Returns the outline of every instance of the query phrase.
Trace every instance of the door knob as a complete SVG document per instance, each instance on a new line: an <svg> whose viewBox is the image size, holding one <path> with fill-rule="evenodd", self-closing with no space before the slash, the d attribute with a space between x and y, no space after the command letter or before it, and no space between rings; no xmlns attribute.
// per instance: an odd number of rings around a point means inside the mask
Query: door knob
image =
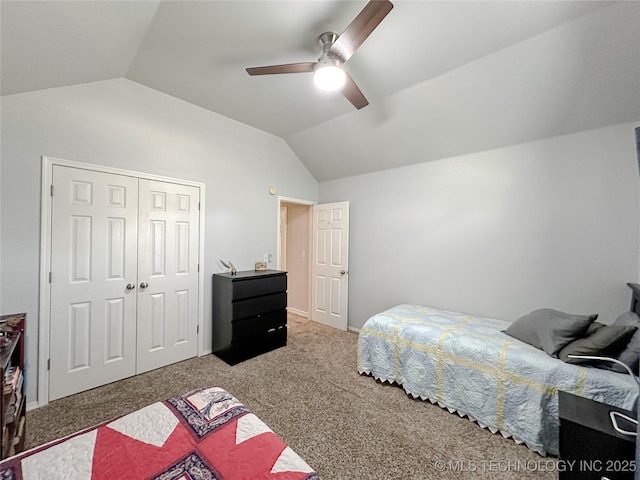
<svg viewBox="0 0 640 480"><path fill-rule="evenodd" d="M135 285L134 283L130 283L126 285L126 289L128 290L131 290L135 289Z"/></svg>
<svg viewBox="0 0 640 480"><path fill-rule="evenodd" d="M345 275L346 273L346 271L345 270L341 270L340 273L341 275Z"/></svg>
<svg viewBox="0 0 640 480"><path fill-rule="evenodd" d="M146 282L141 282L140 284L140 288L143 289L147 288L150 285Z"/></svg>

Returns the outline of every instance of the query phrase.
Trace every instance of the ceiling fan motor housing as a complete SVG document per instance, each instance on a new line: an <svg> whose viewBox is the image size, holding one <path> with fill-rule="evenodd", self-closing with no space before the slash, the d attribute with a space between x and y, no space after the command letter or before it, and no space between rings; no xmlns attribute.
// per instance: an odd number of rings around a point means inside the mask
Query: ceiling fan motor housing
<svg viewBox="0 0 640 480"><path fill-rule="evenodd" d="M342 62L338 58L334 58L326 54L323 54L318 61L314 66L314 72L322 68L330 66L340 68L342 68Z"/></svg>
<svg viewBox="0 0 640 480"><path fill-rule="evenodd" d="M325 57L334 58L338 60L342 63L345 61L341 58L339 56L329 52L330 49L333 44L339 37L338 33L332 32L325 32L319 36L318 40L323 49L323 52L319 60L320 62Z"/></svg>
<svg viewBox="0 0 640 480"><path fill-rule="evenodd" d="M334 42L338 39L339 35L334 32L325 32L319 36L318 40L323 49L323 52L319 58L318 61L314 67L314 72L322 68L329 66L341 68L344 60L329 51Z"/></svg>
<svg viewBox="0 0 640 480"><path fill-rule="evenodd" d="M321 34L318 39L320 44L323 48L323 52L326 53L334 42L338 39L339 35L334 32L326 32Z"/></svg>

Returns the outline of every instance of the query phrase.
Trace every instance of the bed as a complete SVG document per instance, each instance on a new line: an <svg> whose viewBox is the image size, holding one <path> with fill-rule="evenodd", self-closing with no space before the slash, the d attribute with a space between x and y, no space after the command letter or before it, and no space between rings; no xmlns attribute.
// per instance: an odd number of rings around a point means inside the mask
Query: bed
<svg viewBox="0 0 640 480"><path fill-rule="evenodd" d="M47 480L68 480L83 479L102 480L125 479L183 480L227 479L242 480L264 479L285 480L319 480L319 476L264 423L233 396L221 388L212 387L197 390L150 405L127 415L31 450L0 463L0 479Z"/></svg>
<svg viewBox="0 0 640 480"><path fill-rule="evenodd" d="M409 394L431 402L476 422L482 427L516 441L543 455L558 454L558 389L636 412L638 385L630 375L599 369L568 364L503 333L511 322L459 313L417 305L402 304L375 315L368 320L359 332L358 347L358 371L384 382L397 383Z"/></svg>

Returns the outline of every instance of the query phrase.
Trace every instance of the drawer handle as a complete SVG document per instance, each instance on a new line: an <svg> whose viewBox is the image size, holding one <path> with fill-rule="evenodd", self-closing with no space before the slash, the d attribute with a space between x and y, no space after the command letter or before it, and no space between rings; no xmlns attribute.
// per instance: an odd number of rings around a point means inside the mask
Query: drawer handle
<svg viewBox="0 0 640 480"><path fill-rule="evenodd" d="M275 328L271 328L270 330L269 328L267 332L270 333L274 332L276 330Z"/></svg>
<svg viewBox="0 0 640 480"><path fill-rule="evenodd" d="M637 431L628 431L623 429L618 426L617 421L617 417L621 417L633 424L638 425L638 421L628 416L621 413L615 411L611 411L610 416L612 423L613 428L619 433L628 436L637 436Z"/></svg>

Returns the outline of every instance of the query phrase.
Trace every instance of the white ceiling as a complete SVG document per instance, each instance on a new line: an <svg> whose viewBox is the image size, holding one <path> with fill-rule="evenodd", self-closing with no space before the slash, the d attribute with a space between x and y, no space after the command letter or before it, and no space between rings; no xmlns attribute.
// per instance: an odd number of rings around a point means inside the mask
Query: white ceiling
<svg viewBox="0 0 640 480"><path fill-rule="evenodd" d="M640 57L640 2L568 1L393 1L394 9L345 65L371 104L358 112L339 94L320 92L313 85L311 74L248 77L244 67L317 60L321 50L316 38L327 29L340 33L365 5L367 1L1 1L1 95L114 78L123 77L284 138L317 180L321 181L515 144L640 118Z"/></svg>

